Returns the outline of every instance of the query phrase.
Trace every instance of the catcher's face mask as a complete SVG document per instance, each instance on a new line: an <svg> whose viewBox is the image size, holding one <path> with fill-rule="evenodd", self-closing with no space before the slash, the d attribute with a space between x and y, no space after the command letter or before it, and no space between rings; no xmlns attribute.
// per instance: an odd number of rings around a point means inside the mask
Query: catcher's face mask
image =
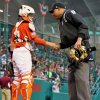
<svg viewBox="0 0 100 100"><path fill-rule="evenodd" d="M84 60L88 55L87 51L85 47L86 46L82 46L78 49L74 48L72 48L69 52L68 58L70 62L76 62L76 63L84 61Z"/></svg>

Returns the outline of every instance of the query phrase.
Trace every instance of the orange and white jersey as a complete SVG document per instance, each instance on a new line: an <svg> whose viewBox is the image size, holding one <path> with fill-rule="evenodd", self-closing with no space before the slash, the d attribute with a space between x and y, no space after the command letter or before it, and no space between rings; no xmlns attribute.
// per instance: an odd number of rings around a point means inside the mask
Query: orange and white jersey
<svg viewBox="0 0 100 100"><path fill-rule="evenodd" d="M26 21L21 21L23 22L17 22L15 26L12 31L12 34L11 41L15 43L15 48L22 47L20 46L25 46L27 42L31 41L32 40L36 43L42 45L46 46L44 45L46 45L46 41L42 39L37 36L35 31L35 27L33 23L30 23Z"/></svg>

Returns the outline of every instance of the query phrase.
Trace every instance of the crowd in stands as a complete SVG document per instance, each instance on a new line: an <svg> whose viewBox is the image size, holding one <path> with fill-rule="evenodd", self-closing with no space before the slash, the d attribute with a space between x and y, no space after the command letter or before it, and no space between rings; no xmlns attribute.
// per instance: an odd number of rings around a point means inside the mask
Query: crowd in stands
<svg viewBox="0 0 100 100"><path fill-rule="evenodd" d="M31 44L36 46L33 46L32 57L33 64L32 71L34 78L37 78L45 80L50 82L54 82L54 86L57 78L60 82L61 83L67 82L67 75L68 71L67 68L68 64L66 56L66 50L61 50L58 52L55 51L50 48L46 48L39 45L33 44ZM3 70L7 69L9 70L9 74L12 78L13 76L13 66L11 60L11 55L9 51L9 43L7 46L3 41L3 37L1 37L0 44L0 58L1 56L0 61L0 67L1 65L0 69L5 69ZM100 63L96 63L95 70L94 69L94 62L90 62L89 64L90 68L90 78L89 76L90 82L90 87L92 87L94 83L94 73L96 76L100 76Z"/></svg>

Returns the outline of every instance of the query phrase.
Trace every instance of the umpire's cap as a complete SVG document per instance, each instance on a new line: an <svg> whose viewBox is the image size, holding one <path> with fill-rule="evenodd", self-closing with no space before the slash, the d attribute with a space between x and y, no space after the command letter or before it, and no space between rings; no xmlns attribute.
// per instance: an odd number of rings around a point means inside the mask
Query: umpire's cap
<svg viewBox="0 0 100 100"><path fill-rule="evenodd" d="M51 8L52 9L48 11L51 13L53 13L54 9L62 8L66 9L66 7L63 3L57 2L58 3L54 3Z"/></svg>

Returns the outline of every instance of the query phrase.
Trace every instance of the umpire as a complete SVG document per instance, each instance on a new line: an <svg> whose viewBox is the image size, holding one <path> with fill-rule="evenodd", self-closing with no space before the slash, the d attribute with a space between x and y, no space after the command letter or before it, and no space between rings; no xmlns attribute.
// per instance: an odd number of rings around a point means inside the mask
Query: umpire
<svg viewBox="0 0 100 100"><path fill-rule="evenodd" d="M66 11L66 6L62 3L57 2L59 3L54 3L51 8L52 9L48 12L50 12L54 18L58 20L59 26L60 35L61 43L59 43L55 49L62 49L69 48L73 46L74 48L78 48L82 45L85 45L87 49L89 47L89 43L88 41L89 39L88 28L83 19L81 15L79 15L76 11L68 9ZM69 99L72 100L91 100L90 92L89 87L89 70L88 61L84 62L82 62L78 67L80 68L78 69L74 72L73 71L69 73L68 74L68 81L69 95Z"/></svg>

